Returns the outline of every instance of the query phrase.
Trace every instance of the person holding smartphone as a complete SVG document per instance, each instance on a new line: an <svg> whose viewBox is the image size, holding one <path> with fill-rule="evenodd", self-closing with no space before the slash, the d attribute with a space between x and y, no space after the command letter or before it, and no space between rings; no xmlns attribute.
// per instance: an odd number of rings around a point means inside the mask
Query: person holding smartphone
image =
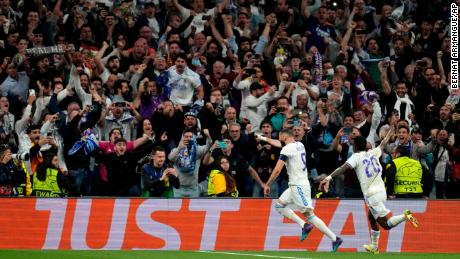
<svg viewBox="0 0 460 259"><path fill-rule="evenodd" d="M261 66L257 65L253 65L252 67L248 67L241 70L240 74L236 77L233 85L235 89L242 91L242 100L241 105L240 120L245 118L249 119L245 109L246 100L251 94L251 85L256 83L260 85L262 89L266 92L270 90L270 87L264 78L264 73ZM244 79L241 82L240 79Z"/></svg>
<svg viewBox="0 0 460 259"><path fill-rule="evenodd" d="M18 188L21 184L26 182L26 176L23 171L22 168L16 165L13 160L13 155L11 149L8 145L0 145L0 196L18 196Z"/></svg>
<svg viewBox="0 0 460 259"><path fill-rule="evenodd" d="M277 99L276 104L272 106L269 112L269 115L263 120L268 120L271 122L274 131L279 132L283 127L284 122L286 121L289 116L288 114L290 110L289 100L286 96L281 96L281 97Z"/></svg>
<svg viewBox="0 0 460 259"><path fill-rule="evenodd" d="M177 172L180 183L179 188L174 188L174 197L181 197L179 198L188 197L190 198L195 197L199 197L202 191L198 182L198 173L202 159L211 145L211 139L209 131L210 130L204 129L203 132L206 137L206 145L197 145L195 132L191 129L185 129L178 146L172 150L168 156L168 159L174 163L174 167Z"/></svg>
<svg viewBox="0 0 460 259"><path fill-rule="evenodd" d="M204 165L212 165L216 168L219 168L221 160L218 159L221 157L225 157L229 162L231 166L230 175L235 179L236 183L236 190L238 190L238 197L252 197L253 191L251 187L247 186L248 178L248 172L258 185L263 189L264 183L260 178L258 174L254 169L248 162L246 158L239 152L235 152L234 145L230 139L225 138L221 141L215 141L208 151L204 157L203 162Z"/></svg>

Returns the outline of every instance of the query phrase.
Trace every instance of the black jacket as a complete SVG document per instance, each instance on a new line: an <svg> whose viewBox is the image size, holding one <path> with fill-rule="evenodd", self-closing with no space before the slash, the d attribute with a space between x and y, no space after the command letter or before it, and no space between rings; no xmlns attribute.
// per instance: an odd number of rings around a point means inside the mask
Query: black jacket
<svg viewBox="0 0 460 259"><path fill-rule="evenodd" d="M109 154L104 154L101 152L94 153L94 156L106 165L108 180L109 196L128 196L130 195L129 191L132 186L140 184L140 175L136 173L136 168L138 160L139 160L150 152L153 147L153 143L149 142L140 146L134 151L130 153L126 153L122 155L118 155L114 152Z"/></svg>
<svg viewBox="0 0 460 259"><path fill-rule="evenodd" d="M150 197L161 197L164 193L164 192L169 190L173 187L177 189L180 187L180 183L179 178L173 175L168 175L169 187L165 186L165 182L160 179L163 173L166 169L171 167L165 164L162 168L156 168L150 163L143 165L142 173L143 189L150 191Z"/></svg>
<svg viewBox="0 0 460 259"><path fill-rule="evenodd" d="M15 165L12 161L11 161L6 164L0 163L0 196L6 195L11 196L16 196L17 192L14 191L14 187L16 187L20 185L21 184L26 182L26 176L23 170ZM5 193L5 191L7 192L11 191L11 193L9 194Z"/></svg>
<svg viewBox="0 0 460 259"><path fill-rule="evenodd" d="M71 121L66 121L67 116L64 112L60 112L57 106L57 94L54 94L51 98L48 106L49 110L53 113L59 112L59 133L63 139L64 151L64 156L67 166L69 170L81 169L85 169L89 168L89 156L85 153L83 147L74 154L69 156L68 151L72 148L75 143L81 139L83 131L89 128L93 128L96 124L100 116L102 109L102 104L94 104L91 111L87 115L84 121L81 121L83 116L77 115Z"/></svg>

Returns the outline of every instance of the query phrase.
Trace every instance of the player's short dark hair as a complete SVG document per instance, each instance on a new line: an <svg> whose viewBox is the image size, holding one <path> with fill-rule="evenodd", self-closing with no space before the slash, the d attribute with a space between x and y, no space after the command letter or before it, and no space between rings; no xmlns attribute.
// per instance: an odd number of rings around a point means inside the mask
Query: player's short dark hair
<svg viewBox="0 0 460 259"><path fill-rule="evenodd" d="M280 135L283 134L285 134L289 136L293 136L293 133L291 129L284 129L280 131Z"/></svg>
<svg viewBox="0 0 460 259"><path fill-rule="evenodd" d="M356 151L365 151L367 146L367 142L366 138L365 138L361 136L356 136L358 137L355 137L353 141L354 141L354 146L355 144Z"/></svg>

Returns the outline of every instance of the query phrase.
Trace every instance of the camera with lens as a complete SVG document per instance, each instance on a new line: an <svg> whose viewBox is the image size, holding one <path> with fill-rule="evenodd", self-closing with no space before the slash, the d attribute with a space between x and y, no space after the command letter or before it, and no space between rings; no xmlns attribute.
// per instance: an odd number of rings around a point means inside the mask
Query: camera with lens
<svg viewBox="0 0 460 259"><path fill-rule="evenodd" d="M19 154L14 154L13 153L12 158L16 160L28 161L30 158L30 157L29 153L21 153Z"/></svg>
<svg viewBox="0 0 460 259"><path fill-rule="evenodd" d="M256 74L256 70L252 68L246 68L245 67L244 72L249 75L253 75Z"/></svg>
<svg viewBox="0 0 460 259"><path fill-rule="evenodd" d="M366 35L366 30L358 29L356 30L355 31L356 35Z"/></svg>
<svg viewBox="0 0 460 259"><path fill-rule="evenodd" d="M326 5L326 7L328 10L332 10L333 11L337 10L338 6L338 3L334 1L328 1Z"/></svg>
<svg viewBox="0 0 460 259"><path fill-rule="evenodd" d="M423 68L427 66L427 62L424 60L417 60L416 62L416 66L421 67Z"/></svg>
<svg viewBox="0 0 460 259"><path fill-rule="evenodd" d="M89 108L89 112L95 112L97 110L98 106L96 105L90 105Z"/></svg>
<svg viewBox="0 0 460 259"><path fill-rule="evenodd" d="M223 110L224 109L222 104L218 104L214 103L213 106L215 110L216 115L217 114L221 114L221 113Z"/></svg>

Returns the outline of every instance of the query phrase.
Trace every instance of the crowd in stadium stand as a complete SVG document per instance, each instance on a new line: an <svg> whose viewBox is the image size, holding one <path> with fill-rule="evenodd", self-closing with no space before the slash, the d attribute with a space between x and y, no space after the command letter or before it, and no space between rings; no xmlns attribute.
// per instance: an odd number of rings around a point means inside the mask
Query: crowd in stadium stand
<svg viewBox="0 0 460 259"><path fill-rule="evenodd" d="M389 198L460 198L460 90L451 88L450 1L436 0L141 0L0 0L0 196L74 197L87 196L203 197L263 197L263 187L278 160L280 149L261 140L259 135L274 139L282 128L292 128L296 140L304 143L307 153L304 158L312 186L312 196L360 198L362 194L356 174L351 171L335 179L330 193L321 193L317 187L320 181L353 154L353 138L364 135L369 147L375 147L389 130L395 133L380 160ZM284 171L271 188L270 197L276 198L289 185ZM365 166L373 167L378 160Z"/></svg>

